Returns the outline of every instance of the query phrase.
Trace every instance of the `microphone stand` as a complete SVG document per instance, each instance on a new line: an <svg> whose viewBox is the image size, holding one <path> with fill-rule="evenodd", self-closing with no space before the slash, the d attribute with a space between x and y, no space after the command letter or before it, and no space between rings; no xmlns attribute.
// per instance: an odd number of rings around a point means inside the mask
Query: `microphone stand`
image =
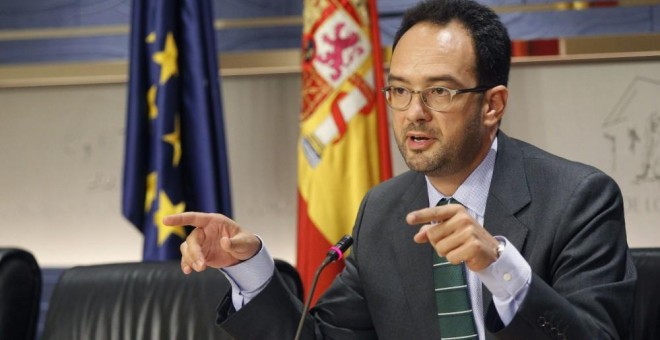
<svg viewBox="0 0 660 340"><path fill-rule="evenodd" d="M305 303L301 318L300 319L297 330L296 335L294 339L299 340L302 332L304 321L310 307L312 298L316 287L319 276L323 269L329 264L334 261L330 257L326 257L326 258L321 265L317 270L313 278L312 284Z"/></svg>
<svg viewBox="0 0 660 340"><path fill-rule="evenodd" d="M329 264L342 258L345 251L352 245L353 241L352 237L348 235L344 235L337 244L329 249L326 257L317 270L313 278L312 284L306 300L294 339L299 340L302 332L305 318L308 312L318 279L323 269Z"/></svg>

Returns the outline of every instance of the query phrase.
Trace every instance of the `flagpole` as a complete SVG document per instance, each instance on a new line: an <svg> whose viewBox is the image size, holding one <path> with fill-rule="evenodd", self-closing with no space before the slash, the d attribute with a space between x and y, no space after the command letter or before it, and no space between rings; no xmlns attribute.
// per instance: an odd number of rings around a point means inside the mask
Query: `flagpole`
<svg viewBox="0 0 660 340"><path fill-rule="evenodd" d="M383 181L392 177L392 165L389 138L388 119L384 96L379 93L376 95L376 108L379 149L380 163L380 180ZM382 55L382 49L380 36L378 12L376 4L376 0L369 0L370 27L373 47L373 56L375 84L375 89L379 92L384 85L384 75Z"/></svg>

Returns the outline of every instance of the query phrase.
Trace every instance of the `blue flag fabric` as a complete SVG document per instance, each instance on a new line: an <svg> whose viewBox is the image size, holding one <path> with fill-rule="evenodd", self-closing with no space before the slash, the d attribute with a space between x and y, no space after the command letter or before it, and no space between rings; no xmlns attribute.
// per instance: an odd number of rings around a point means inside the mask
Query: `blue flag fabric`
<svg viewBox="0 0 660 340"><path fill-rule="evenodd" d="M187 235L185 226L171 227L162 225L162 218L169 214L187 211L219 212L231 217L230 190L215 42L211 1L185 0L166 1L158 0L133 0L129 77L122 210L125 217L144 233L143 260L148 261L180 259L179 245Z"/></svg>

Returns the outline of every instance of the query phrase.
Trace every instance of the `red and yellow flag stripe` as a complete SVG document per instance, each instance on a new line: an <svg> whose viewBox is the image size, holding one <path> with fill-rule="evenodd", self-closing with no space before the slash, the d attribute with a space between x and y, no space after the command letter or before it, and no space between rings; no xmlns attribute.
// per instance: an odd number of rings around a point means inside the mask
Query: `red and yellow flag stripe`
<svg viewBox="0 0 660 340"><path fill-rule="evenodd" d="M350 234L361 199L372 186L392 176L385 104L379 89L383 86L382 60L375 1L306 0L304 8L303 49L302 73L303 81L303 106L301 116L301 132L298 145L298 195L299 199L298 230L298 253L297 264L306 288L310 285L314 274L324 257L327 249L345 234ZM341 263L328 267L319 280L317 295L324 291L332 280L341 269Z"/></svg>

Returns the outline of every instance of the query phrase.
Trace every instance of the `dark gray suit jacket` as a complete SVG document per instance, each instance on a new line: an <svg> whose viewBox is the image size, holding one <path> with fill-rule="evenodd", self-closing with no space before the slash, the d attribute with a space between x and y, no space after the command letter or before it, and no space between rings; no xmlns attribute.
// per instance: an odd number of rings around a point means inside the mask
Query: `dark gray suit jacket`
<svg viewBox="0 0 660 340"><path fill-rule="evenodd" d="M516 339L548 339L563 335L568 339L629 338L636 273L627 247L622 198L619 188L612 179L595 168L556 157L528 144L508 137L500 131L496 162L486 208L484 226L493 235L504 235L521 253L531 266L533 275L528 294L511 323L504 328L487 289L483 287L487 338ZM408 171L372 189L362 202L353 231L355 242L344 269L307 317L303 338L360 339L439 339L441 331L437 326L432 273L432 249L428 244L418 245L412 241L418 228L405 223L406 213L429 206L424 175ZM219 307L220 326L238 339L293 339L302 306L286 289L276 274L264 291L235 314L229 296Z"/></svg>

